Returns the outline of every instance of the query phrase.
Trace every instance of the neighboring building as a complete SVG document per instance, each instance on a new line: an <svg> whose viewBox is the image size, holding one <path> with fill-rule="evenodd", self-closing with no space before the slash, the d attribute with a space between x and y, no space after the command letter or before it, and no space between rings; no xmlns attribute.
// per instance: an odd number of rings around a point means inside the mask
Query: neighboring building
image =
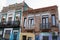
<svg viewBox="0 0 60 40"><path fill-rule="evenodd" d="M20 33L20 40L35 40L35 34L33 33Z"/></svg>
<svg viewBox="0 0 60 40"><path fill-rule="evenodd" d="M21 30L21 26L22 20L21 20L23 12L24 11L33 9L31 8L24 2L25 3L16 4L18 3L10 5L6 7L3 7L3 9L0 13L0 37L1 39L0 40L4 40L2 39L7 40L19 40L20 35L19 37ZM23 6L23 4L24 4L24 5Z"/></svg>
<svg viewBox="0 0 60 40"><path fill-rule="evenodd" d="M51 6L49 7L48 7L36 9L25 11L23 12L22 21L22 25L23 23L22 28L22 32L25 33L25 32L27 33L30 32L28 33L32 32L30 33L35 33L35 40L58 40L59 34L58 35L59 29L59 24L58 15L58 11L57 6Z"/></svg>

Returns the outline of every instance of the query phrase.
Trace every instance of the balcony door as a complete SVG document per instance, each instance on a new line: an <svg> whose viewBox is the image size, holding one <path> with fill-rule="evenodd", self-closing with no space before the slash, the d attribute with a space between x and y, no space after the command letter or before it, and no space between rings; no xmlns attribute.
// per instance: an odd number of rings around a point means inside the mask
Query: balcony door
<svg viewBox="0 0 60 40"><path fill-rule="evenodd" d="M22 36L23 40L33 40L33 38L29 36L25 35Z"/></svg>
<svg viewBox="0 0 60 40"><path fill-rule="evenodd" d="M52 40L52 33L47 32L43 32L39 34L39 40Z"/></svg>
<svg viewBox="0 0 60 40"><path fill-rule="evenodd" d="M5 40L12 40L12 28L5 28L4 30L3 37Z"/></svg>
<svg viewBox="0 0 60 40"><path fill-rule="evenodd" d="M49 40L49 36L43 36L43 40Z"/></svg>
<svg viewBox="0 0 60 40"><path fill-rule="evenodd" d="M48 28L48 23L49 25L48 20L48 16L43 16L42 19L42 27L44 28Z"/></svg>
<svg viewBox="0 0 60 40"><path fill-rule="evenodd" d="M13 40L19 40L19 31L18 30L14 30L13 33Z"/></svg>

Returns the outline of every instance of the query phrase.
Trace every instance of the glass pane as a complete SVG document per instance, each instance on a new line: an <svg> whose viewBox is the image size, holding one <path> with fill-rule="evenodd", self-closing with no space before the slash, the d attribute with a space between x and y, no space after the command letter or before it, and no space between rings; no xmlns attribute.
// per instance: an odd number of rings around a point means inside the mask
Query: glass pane
<svg viewBox="0 0 60 40"><path fill-rule="evenodd" d="M35 38L35 40L39 40L39 35L36 35Z"/></svg>
<svg viewBox="0 0 60 40"><path fill-rule="evenodd" d="M2 36L3 38L2 34L2 30L0 28L0 40L2 40Z"/></svg>
<svg viewBox="0 0 60 40"><path fill-rule="evenodd" d="M27 20L30 22L28 22L29 24L29 28L31 25L31 20Z"/></svg>
<svg viewBox="0 0 60 40"><path fill-rule="evenodd" d="M17 40L17 32L14 32L14 37L13 35L14 39L12 40Z"/></svg>
<svg viewBox="0 0 60 40"><path fill-rule="evenodd" d="M10 34L11 30L7 30L6 29L4 38L7 40L9 40L10 36Z"/></svg>
<svg viewBox="0 0 60 40"><path fill-rule="evenodd" d="M43 19L43 24L45 24L45 19Z"/></svg>
<svg viewBox="0 0 60 40"><path fill-rule="evenodd" d="M26 40L26 36L24 35L22 39L25 40Z"/></svg>
<svg viewBox="0 0 60 40"><path fill-rule="evenodd" d="M28 37L28 40L32 40L32 37Z"/></svg>
<svg viewBox="0 0 60 40"><path fill-rule="evenodd" d="M8 21L12 21L12 17L8 17Z"/></svg>
<svg viewBox="0 0 60 40"><path fill-rule="evenodd" d="M46 23L48 23L48 18L46 18Z"/></svg>
<svg viewBox="0 0 60 40"><path fill-rule="evenodd" d="M27 19L25 17L24 19L24 24L25 28L27 24Z"/></svg>
<svg viewBox="0 0 60 40"><path fill-rule="evenodd" d="M50 27L48 26L49 22L48 24L48 18L46 18L46 28Z"/></svg>
<svg viewBox="0 0 60 40"><path fill-rule="evenodd" d="M32 27L34 24L34 20L32 18Z"/></svg>
<svg viewBox="0 0 60 40"><path fill-rule="evenodd" d="M17 11L15 15L15 20L20 20L20 11Z"/></svg>
<svg viewBox="0 0 60 40"><path fill-rule="evenodd" d="M49 40L49 37L47 36L43 36L43 40Z"/></svg>
<svg viewBox="0 0 60 40"><path fill-rule="evenodd" d="M55 25L55 16L52 16L53 25Z"/></svg>
<svg viewBox="0 0 60 40"><path fill-rule="evenodd" d="M53 40L57 40L57 36L53 36Z"/></svg>

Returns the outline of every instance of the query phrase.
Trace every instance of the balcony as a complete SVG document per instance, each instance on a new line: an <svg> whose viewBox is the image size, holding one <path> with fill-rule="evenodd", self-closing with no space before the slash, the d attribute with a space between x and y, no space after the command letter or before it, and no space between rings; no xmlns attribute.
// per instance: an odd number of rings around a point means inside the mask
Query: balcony
<svg viewBox="0 0 60 40"><path fill-rule="evenodd" d="M28 32L33 32L34 30L34 25L28 25L26 26L25 24L24 29Z"/></svg>
<svg viewBox="0 0 60 40"><path fill-rule="evenodd" d="M34 25L24 25L24 28L27 29L34 29Z"/></svg>
<svg viewBox="0 0 60 40"><path fill-rule="evenodd" d="M12 28L19 27L20 27L20 21L8 21L6 22L5 20L4 22L0 22L0 27L3 28L8 27L6 28L12 27L10 28L14 27Z"/></svg>
<svg viewBox="0 0 60 40"><path fill-rule="evenodd" d="M40 29L51 29L51 24L49 23L43 24L45 23L41 24L43 23L40 24Z"/></svg>

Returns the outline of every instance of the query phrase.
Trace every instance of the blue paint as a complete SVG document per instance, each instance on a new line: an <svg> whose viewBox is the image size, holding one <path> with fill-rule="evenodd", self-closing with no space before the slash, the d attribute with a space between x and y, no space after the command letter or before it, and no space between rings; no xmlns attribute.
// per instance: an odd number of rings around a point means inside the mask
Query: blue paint
<svg viewBox="0 0 60 40"><path fill-rule="evenodd" d="M39 40L39 35L36 35L35 38L35 40Z"/></svg>
<svg viewBox="0 0 60 40"><path fill-rule="evenodd" d="M13 40L13 33L10 33L10 40Z"/></svg>
<svg viewBox="0 0 60 40"><path fill-rule="evenodd" d="M17 40L19 40L19 33L21 32L18 32L17 35Z"/></svg>

